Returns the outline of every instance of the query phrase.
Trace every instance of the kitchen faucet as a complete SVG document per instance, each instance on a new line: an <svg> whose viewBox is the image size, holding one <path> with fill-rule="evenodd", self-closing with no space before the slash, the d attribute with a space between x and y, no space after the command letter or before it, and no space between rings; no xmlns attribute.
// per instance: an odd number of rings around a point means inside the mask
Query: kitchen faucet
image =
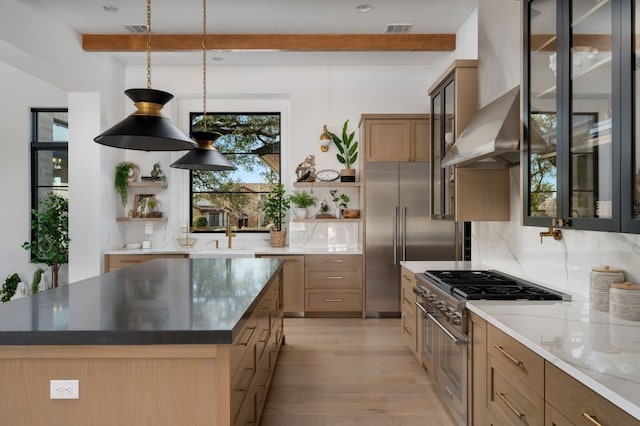
<svg viewBox="0 0 640 426"><path fill-rule="evenodd" d="M230 212L227 212L227 224L225 236L226 235L228 239L228 248L231 249L232 247L232 238L236 236L236 234L232 232L231 223L231 219Z"/></svg>

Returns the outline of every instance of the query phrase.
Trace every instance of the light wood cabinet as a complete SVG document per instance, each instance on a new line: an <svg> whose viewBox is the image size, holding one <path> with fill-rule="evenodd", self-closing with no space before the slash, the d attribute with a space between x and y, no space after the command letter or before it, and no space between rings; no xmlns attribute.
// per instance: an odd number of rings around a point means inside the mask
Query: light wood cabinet
<svg viewBox="0 0 640 426"><path fill-rule="evenodd" d="M305 271L304 256L292 255L259 255L256 257L267 258L275 258L283 260L283 308L285 316L298 316L304 313L305 307Z"/></svg>
<svg viewBox="0 0 640 426"><path fill-rule="evenodd" d="M335 316L362 316L363 302L362 255L305 255L305 314L325 314Z"/></svg>
<svg viewBox="0 0 640 426"><path fill-rule="evenodd" d="M509 169L489 168L462 168L454 166L442 167L442 160L449 151L455 148L455 141L477 112L477 60L456 60L429 89L431 100L431 135L432 155L431 182L432 186L431 197L431 217L436 220L475 221L509 221Z"/></svg>
<svg viewBox="0 0 640 426"><path fill-rule="evenodd" d="M360 125L360 137L364 144L365 162L386 162L395 161L399 162L420 161L425 162L430 160L431 153L430 140L430 118L428 114L362 114Z"/></svg>
<svg viewBox="0 0 640 426"><path fill-rule="evenodd" d="M422 363L421 355L422 339L422 329L418 327L418 317L422 315L415 304L417 297L413 290L416 284L415 274L403 267L401 270L401 315L402 333L409 346L410 349L419 362Z"/></svg>
<svg viewBox="0 0 640 426"><path fill-rule="evenodd" d="M470 377L469 384L469 396L468 394L469 413L468 417L471 426L485 426L487 423L487 389L486 385L487 371L487 325L486 321L475 314L470 313L470 337L471 341L469 358L470 368L468 369Z"/></svg>
<svg viewBox="0 0 640 426"><path fill-rule="evenodd" d="M104 259L104 272L111 272L117 270L136 264L148 261L154 259L165 258L163 259L172 258L188 258L188 254L174 254L151 253L147 254L106 254Z"/></svg>
<svg viewBox="0 0 640 426"><path fill-rule="evenodd" d="M544 425L544 359L495 327L490 325L487 330L487 407L501 424L510 425Z"/></svg>
<svg viewBox="0 0 640 426"><path fill-rule="evenodd" d="M640 422L566 373L547 361L545 367L545 394L548 404L553 408L548 415L546 424L560 426L564 424L589 425L599 424L606 425L639 425Z"/></svg>

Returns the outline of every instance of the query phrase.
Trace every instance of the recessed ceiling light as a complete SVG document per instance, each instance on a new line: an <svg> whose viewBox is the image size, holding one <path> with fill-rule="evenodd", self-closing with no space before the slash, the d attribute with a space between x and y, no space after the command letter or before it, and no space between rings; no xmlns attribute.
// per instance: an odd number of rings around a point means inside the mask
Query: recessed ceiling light
<svg viewBox="0 0 640 426"><path fill-rule="evenodd" d="M362 13L366 13L372 11L373 7L372 5L366 4L361 4L356 7L356 11Z"/></svg>
<svg viewBox="0 0 640 426"><path fill-rule="evenodd" d="M119 10L118 6L117 6L113 4L105 4L103 5L103 9L105 12L112 13L117 13Z"/></svg>

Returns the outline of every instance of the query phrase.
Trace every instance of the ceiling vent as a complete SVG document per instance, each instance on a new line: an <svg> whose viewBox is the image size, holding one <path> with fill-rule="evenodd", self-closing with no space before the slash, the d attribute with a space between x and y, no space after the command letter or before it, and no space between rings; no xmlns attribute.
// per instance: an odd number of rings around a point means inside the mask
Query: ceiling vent
<svg viewBox="0 0 640 426"><path fill-rule="evenodd" d="M387 24L385 33L390 34L396 34L407 33L411 32L412 29L414 24Z"/></svg>
<svg viewBox="0 0 640 426"><path fill-rule="evenodd" d="M124 28L130 33L135 33L137 34L142 33L146 33L146 25L124 25Z"/></svg>

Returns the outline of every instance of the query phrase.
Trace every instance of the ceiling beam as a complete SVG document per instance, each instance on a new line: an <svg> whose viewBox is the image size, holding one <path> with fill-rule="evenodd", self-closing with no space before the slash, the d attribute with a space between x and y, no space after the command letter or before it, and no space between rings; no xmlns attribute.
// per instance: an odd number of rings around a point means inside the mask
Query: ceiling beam
<svg viewBox="0 0 640 426"><path fill-rule="evenodd" d="M304 51L455 51L456 39L455 34L207 34L206 44L207 50L255 50ZM93 52L135 52L146 51L147 38L146 34L83 34L82 39L83 50ZM151 50L159 52L202 50L202 35L192 34L151 34Z"/></svg>

